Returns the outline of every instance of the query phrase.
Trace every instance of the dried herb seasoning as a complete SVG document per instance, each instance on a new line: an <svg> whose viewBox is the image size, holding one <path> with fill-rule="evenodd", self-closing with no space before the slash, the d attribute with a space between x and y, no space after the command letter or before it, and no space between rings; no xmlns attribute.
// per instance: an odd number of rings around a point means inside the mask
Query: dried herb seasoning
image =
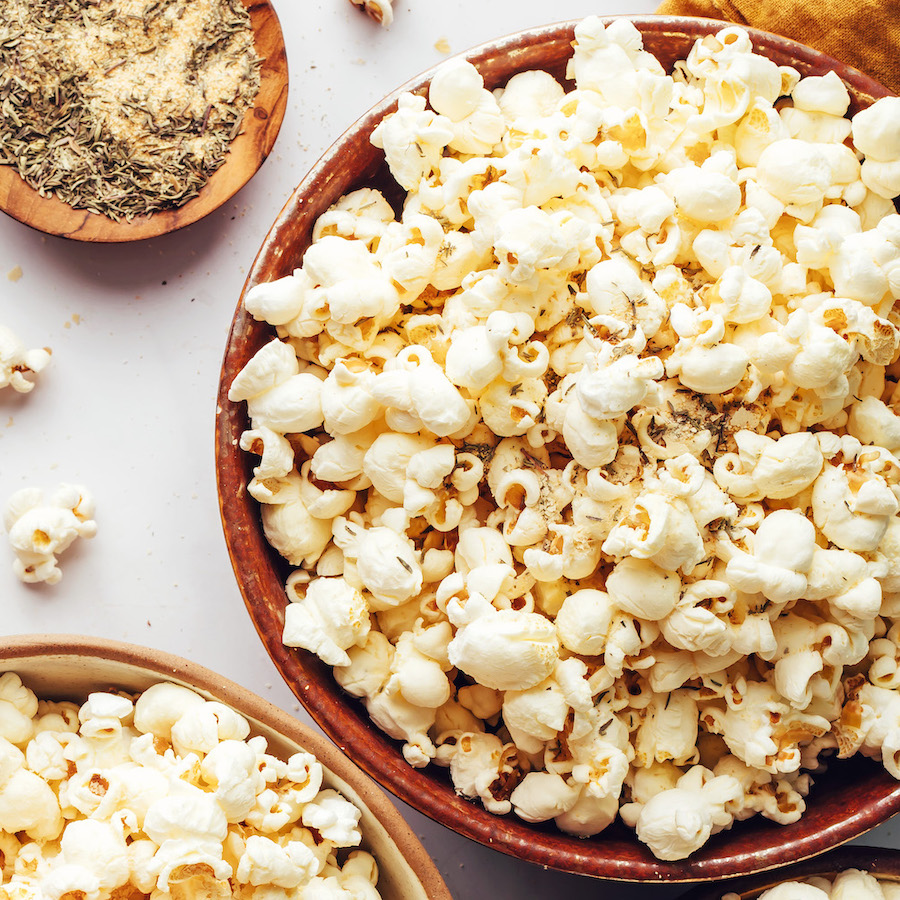
<svg viewBox="0 0 900 900"><path fill-rule="evenodd" d="M196 195L223 161L259 88L259 59L254 51L249 15L239 0L0 0L0 164L15 166L22 178L43 195L53 193L70 205L119 220L180 206Z"/></svg>

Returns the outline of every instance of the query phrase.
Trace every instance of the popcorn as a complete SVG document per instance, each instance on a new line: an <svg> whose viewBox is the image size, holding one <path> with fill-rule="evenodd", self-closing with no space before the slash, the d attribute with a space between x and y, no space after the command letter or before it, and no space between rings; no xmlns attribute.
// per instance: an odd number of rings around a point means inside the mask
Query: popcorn
<svg viewBox="0 0 900 900"><path fill-rule="evenodd" d="M0 389L10 386L18 393L29 393L33 388L35 383L34 379L50 362L51 352L49 348L37 349L27 349L13 332L5 326L0 325Z"/></svg>
<svg viewBox="0 0 900 900"><path fill-rule="evenodd" d="M352 3L362 8L368 16L386 28L392 24L393 16L392 0L351 0Z"/></svg>
<svg viewBox="0 0 900 900"><path fill-rule="evenodd" d="M109 823L104 823L91 819L68 822L60 839L60 856L64 862L56 865L48 877L52 884L55 876L61 874L61 869L70 867L83 869L87 877L95 880L99 891L110 892L128 882L130 873L127 858L127 848L123 831ZM53 894L52 886L45 892Z"/></svg>
<svg viewBox="0 0 900 900"><path fill-rule="evenodd" d="M556 615L555 622L560 641L566 649L581 655L598 656L603 653L608 635L617 611L607 593L594 589L582 589L569 594L564 600Z"/></svg>
<svg viewBox="0 0 900 900"><path fill-rule="evenodd" d="M429 88L429 101L433 109L450 120L454 135L448 145L450 149L465 154L487 154L502 139L505 130L501 111L493 95L484 89L483 80L480 74L472 64L462 59L451 60L436 73Z"/></svg>
<svg viewBox="0 0 900 900"><path fill-rule="evenodd" d="M287 646L301 647L317 654L330 665L348 665L350 660L345 651L364 640L369 631L370 619L367 604L361 593L340 578L320 578L308 584L302 597L298 596L286 609L283 639Z"/></svg>
<svg viewBox="0 0 900 900"><path fill-rule="evenodd" d="M354 559L357 573L362 585L371 594L377 609L396 606L410 599L420 591L423 581L421 569L413 548L407 538L392 527L385 525L356 530L340 516L334 523L334 538L337 546L343 550L345 556Z"/></svg>
<svg viewBox="0 0 900 900"><path fill-rule="evenodd" d="M739 347L722 342L725 335L725 324L722 317L711 311L696 313L684 304L676 304L671 311L670 322L679 340L666 363L665 372L671 377L678 377L684 386L701 393L721 394L733 389L743 379L749 360L747 354Z"/></svg>
<svg viewBox="0 0 900 900"><path fill-rule="evenodd" d="M862 168L862 178L867 187L882 197L890 199L896 196L895 186L900 186L900 134L897 127L897 110L899 105L896 97L886 97L878 100L869 107L857 113L853 118L852 134L855 145L866 156Z"/></svg>
<svg viewBox="0 0 900 900"><path fill-rule="evenodd" d="M817 876L806 881L785 881L759 894L759 900L824 900L857 897L861 900L890 900L896 896L895 887L889 881L881 881L869 873L856 869L849 869L838 872L834 877ZM737 894L725 894L722 900L733 900Z"/></svg>
<svg viewBox="0 0 900 900"><path fill-rule="evenodd" d="M556 818L569 811L577 800L579 793L578 787L569 783L559 775L551 772L528 772L512 793L510 800L517 815L525 821L537 823Z"/></svg>
<svg viewBox="0 0 900 900"><path fill-rule="evenodd" d="M17 576L25 583L45 582L56 585L63 576L56 557L64 551L79 537L92 538L96 533L96 524L93 520L94 500L87 490L76 485L62 484L48 497L38 488L24 488L16 492L8 499L3 521L9 535L9 541L16 555L13 568Z"/></svg>
<svg viewBox="0 0 900 900"><path fill-rule="evenodd" d="M399 101L397 113L382 120L373 132L372 139L374 145L383 149L392 174L399 184L406 190L413 189L437 167L443 150L455 136L452 123L445 117L426 110L425 98L404 94Z"/></svg>
<svg viewBox="0 0 900 900"><path fill-rule="evenodd" d="M833 173L829 158L819 145L796 139L783 139L770 144L762 151L756 165L756 179L760 186L785 205L786 212L802 221L810 219L817 212L824 200L826 191L833 182Z"/></svg>
<svg viewBox="0 0 900 900"><path fill-rule="evenodd" d="M693 123L697 132L710 130L739 121L754 100L763 100L771 105L782 91L783 74L776 65L766 58L753 54L749 36L742 30L732 26L696 42L685 62L685 69L696 78L704 94L703 112L699 122Z"/></svg>
<svg viewBox="0 0 900 900"><path fill-rule="evenodd" d="M290 841L284 846L263 835L250 835L247 839L235 873L236 880L241 884L268 885L285 888L296 888L309 882L318 872L318 863L312 851L302 841Z"/></svg>
<svg viewBox="0 0 900 900"><path fill-rule="evenodd" d="M355 190L319 217L302 263L288 278L248 291L247 311L273 325L279 340L261 349L232 383L232 401L247 400L250 425L240 443L260 458L247 490L262 503L263 530L289 564L284 642L318 655L413 766L446 765L455 790L490 809L588 837L620 816L661 859L683 859L732 823L759 814L783 825L798 820L822 753L873 755L896 775L900 740L896 635L900 613L900 479L897 366L900 349L900 220L890 199L900 192L900 138L891 98L849 117L850 94L838 76L805 77L755 54L748 33L733 25L701 39L668 76L631 23L590 18L576 26L568 92L547 72L522 72L491 92L470 62L454 59L438 70L425 97L405 94L372 135L405 196L399 217L378 191ZM207 782L237 816L248 804L244 761L223 752ZM262 790L246 816L271 841L305 803ZM213 755L210 718L194 711L169 727L179 747ZM244 870L284 869L286 850L255 841ZM369 884L323 860L323 885ZM33 756L49 772L58 767L63 747L43 743ZM92 804L85 783L73 780L71 803Z"/></svg>
<svg viewBox="0 0 900 900"><path fill-rule="evenodd" d="M215 897L223 900L255 888L259 893L303 889L311 894L335 883L336 850L359 846L361 811L330 787L323 787L323 768L312 755L302 750L283 761L267 754L265 738L251 736L248 720L223 704L206 700L188 688L166 682L152 685L132 702L126 695L93 692L77 711L73 730L38 730L38 723L58 717L11 673L0 675L0 702L15 703L28 718L30 735L21 739L24 751L0 737L0 847L4 855L2 897L65 897L74 892L96 900L125 893ZM347 889L377 900L378 865L369 854L352 850L338 873ZM105 754L91 755L92 746L106 747ZM112 743L122 750L117 758L111 752Z"/></svg>
<svg viewBox="0 0 900 900"><path fill-rule="evenodd" d="M708 163L712 158L702 166L695 165L674 169L662 176L659 183L672 198L679 213L701 223L716 223L730 219L739 210L741 203L741 189L728 175L712 170Z"/></svg>
<svg viewBox="0 0 900 900"><path fill-rule="evenodd" d="M474 678L479 683L498 690L521 690L532 687L544 679L554 667L558 658L558 640L555 627L542 616L510 609L497 610L482 597L474 595L464 604L453 600L448 606L448 617L458 631L448 647L450 662Z"/></svg>
<svg viewBox="0 0 900 900"><path fill-rule="evenodd" d="M618 562L606 581L606 587L612 601L618 608L631 615L652 620L662 619L674 608L681 590L681 580L675 572L667 572L647 560L631 556Z"/></svg>
<svg viewBox="0 0 900 900"><path fill-rule="evenodd" d="M626 259L615 257L597 262L588 272L585 280L586 294L580 299L590 314L608 316L618 321L633 324L639 328L646 339L650 340L656 335L667 314L666 302L640 276L636 267ZM640 192L645 193L649 187Z"/></svg>
<svg viewBox="0 0 900 900"><path fill-rule="evenodd" d="M24 768L25 755L7 740L3 738L0 742L0 829L9 833L24 832L34 841L52 840L59 836L64 824L59 803L51 787L37 775Z"/></svg>
<svg viewBox="0 0 900 900"><path fill-rule="evenodd" d="M805 516L791 510L782 509L771 512L757 528L752 540L752 553L746 553L739 550L728 560L725 574L728 581L740 590L750 594L759 593L776 602L782 603L802 597L807 587L806 573L811 569L815 550L815 528Z"/></svg>
<svg viewBox="0 0 900 900"><path fill-rule="evenodd" d="M815 436L810 433L798 433L781 436L777 440L749 431L740 431L733 436L738 448L738 454L724 454L715 461L714 472L717 482L732 496L745 501L758 500L762 498L785 499L794 496L812 484L821 472L824 460Z"/></svg>
<svg viewBox="0 0 900 900"><path fill-rule="evenodd" d="M875 550L883 537L891 519L900 509L900 502L882 473L887 467L892 481L896 461L884 451L884 458L878 450L847 461L851 468L827 464L815 482L811 499L814 522L826 537L842 549L858 551Z"/></svg>
<svg viewBox="0 0 900 900"><path fill-rule="evenodd" d="M648 845L658 859L673 860L684 858L704 844L710 836L731 825L732 817L727 810L727 805L741 797L741 785L731 776L714 776L701 766L694 766L677 781L675 787L658 793L642 806L635 822L635 828L640 839Z"/></svg>
<svg viewBox="0 0 900 900"><path fill-rule="evenodd" d="M471 418L470 407L425 348L413 345L405 348L395 359L387 361L383 372L373 380L373 397L387 409L386 422L399 426L396 430L410 433L425 429L440 437L451 435L463 428Z"/></svg>

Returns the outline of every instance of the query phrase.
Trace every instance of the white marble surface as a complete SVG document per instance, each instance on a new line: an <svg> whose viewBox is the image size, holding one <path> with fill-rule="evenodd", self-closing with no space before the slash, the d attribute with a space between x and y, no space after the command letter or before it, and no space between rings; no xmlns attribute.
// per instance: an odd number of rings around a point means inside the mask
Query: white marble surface
<svg viewBox="0 0 900 900"><path fill-rule="evenodd" d="M0 592L4 633L75 632L127 640L181 654L224 674L309 722L268 658L244 608L227 556L217 506L213 452L215 397L226 336L243 281L267 229L303 174L342 130L384 94L444 57L434 45L445 40L454 53L520 28L588 15L651 12L653 0L557 0L552 4L532 0L400 0L391 29L382 30L344 0L275 0L287 43L291 82L287 114L275 150L255 179L226 206L202 222L167 237L132 245L88 245L42 236L6 217L0 217L0 320L31 346L51 346L53 361L29 396L0 391L0 504L21 486L53 487L61 482L84 483L96 496L98 535L75 546L63 556L63 580L56 586L25 586L15 578L5 537L0 540ZM681 888L609 884L532 867L461 838L400 804L457 898L592 898L600 888L608 898L667 900L682 893ZM867 837L870 842L898 846L897 832L887 825Z"/></svg>

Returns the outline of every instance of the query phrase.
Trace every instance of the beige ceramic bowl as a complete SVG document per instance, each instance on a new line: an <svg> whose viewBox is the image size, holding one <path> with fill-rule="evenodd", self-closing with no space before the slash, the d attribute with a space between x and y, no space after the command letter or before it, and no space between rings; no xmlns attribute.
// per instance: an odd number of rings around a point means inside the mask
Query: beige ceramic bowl
<svg viewBox="0 0 900 900"><path fill-rule="evenodd" d="M721 900L722 896L729 893L735 894L742 900L756 900L764 891L783 883L793 881L800 881L817 876L830 878L847 869L859 869L867 872L883 883L900 884L900 850L860 846L846 846L829 852L813 859L780 869L710 886L696 887L678 900Z"/></svg>
<svg viewBox="0 0 900 900"><path fill-rule="evenodd" d="M377 859L380 874L378 888L384 900L451 900L451 896L431 858L385 794L374 783L329 742L270 703L238 685L201 666L165 652L116 641L72 635L28 635L4 638L0 651L0 672L13 671L42 699L84 701L90 691L116 690L137 693L162 680L193 689L206 698L222 702L242 714L250 722L252 734L266 737L269 752L283 759L302 749L312 753L325 767L325 786L336 789L363 812L360 822L364 848Z"/></svg>
<svg viewBox="0 0 900 900"><path fill-rule="evenodd" d="M273 338L275 329L248 316L239 302L224 357L218 403L216 446L219 500L228 549L249 613L264 644L286 682L321 727L358 765L411 806L465 836L520 859L569 872L629 881L703 881L760 871L818 854L856 837L900 811L900 785L872 760L855 759L836 762L815 784L802 820L790 826L778 826L759 816L737 824L729 831L718 834L686 861L660 861L619 822L588 840L563 834L550 824L532 825L512 816L500 817L456 794L444 770L434 765L415 770L404 761L399 745L372 724L363 706L340 689L329 668L308 652L286 648L281 642L286 602L284 583L290 568L263 536L258 505L245 490L257 458L239 449L240 434L249 427L245 404L228 401L230 383L256 351ZM425 95L435 70L429 70L395 91L347 129L298 186L265 238L244 288L290 274L300 263L317 217L347 192L363 187L377 187L398 204L398 189L384 165L384 154L370 143L371 133L384 116L395 110L401 90ZM576 23L567 22L517 33L475 48L464 55L481 71L488 89L503 85L517 72L540 68L564 80ZM890 93L866 75L810 48L778 36L748 28L756 50L781 65L793 65L802 75L820 75L833 70L844 80L852 97L851 113ZM630 18L643 35L644 45L668 68L687 56L695 40L723 28L723 22L696 18L651 16Z"/></svg>

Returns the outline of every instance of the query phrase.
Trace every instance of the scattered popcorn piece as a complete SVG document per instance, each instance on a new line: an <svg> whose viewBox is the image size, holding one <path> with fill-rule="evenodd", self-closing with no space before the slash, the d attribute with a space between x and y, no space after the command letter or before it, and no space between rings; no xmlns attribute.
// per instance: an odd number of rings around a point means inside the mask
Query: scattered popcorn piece
<svg viewBox="0 0 900 900"><path fill-rule="evenodd" d="M0 325L0 389L9 386L19 393L28 393L34 388L34 379L49 363L52 351L48 348L27 349L13 332L5 326Z"/></svg>
<svg viewBox="0 0 900 900"><path fill-rule="evenodd" d="M352 3L362 8L366 13L369 16L384 27L392 25L393 17L392 0L351 0Z"/></svg>
<svg viewBox="0 0 900 900"><path fill-rule="evenodd" d="M4 516L4 524L9 535L9 541L16 555L13 567L17 576L26 583L45 582L53 585L61 580L62 573L58 565L58 555L65 551L78 537L91 538L96 534L96 524L93 519L94 503L92 496L82 487L63 483L48 497L41 489L25 488L14 493L8 501Z"/></svg>
<svg viewBox="0 0 900 900"><path fill-rule="evenodd" d="M277 333L234 378L229 398L249 405L241 447L260 458L247 489L261 503L264 534L291 566L283 641L320 657L413 766L446 765L455 790L494 811L588 837L620 817L661 859L683 859L734 822L758 814L784 825L799 820L822 754L874 756L900 778L900 412L900 219L891 201L900 193L900 100L882 99L849 118L851 93L834 73L809 78L755 54L747 31L730 25L699 40L668 76L629 21L589 18L576 25L568 90L546 71L525 71L490 91L476 67L459 57L437 69L426 96L405 93L371 136L405 197L397 215L382 193L366 188L347 194L318 218L300 268L245 295L246 310ZM289 851L254 841L240 871L287 871ZM201 714L168 725L175 743L202 752L213 732ZM235 762L209 773L235 811L245 808ZM247 813L269 836L293 815L266 798ZM352 831L338 808L325 804L301 820ZM44 738L33 756L49 772L59 764L59 751ZM335 884L367 884L368 875L330 868ZM16 736L19 712L0 719ZM92 803L77 783L70 802Z"/></svg>

